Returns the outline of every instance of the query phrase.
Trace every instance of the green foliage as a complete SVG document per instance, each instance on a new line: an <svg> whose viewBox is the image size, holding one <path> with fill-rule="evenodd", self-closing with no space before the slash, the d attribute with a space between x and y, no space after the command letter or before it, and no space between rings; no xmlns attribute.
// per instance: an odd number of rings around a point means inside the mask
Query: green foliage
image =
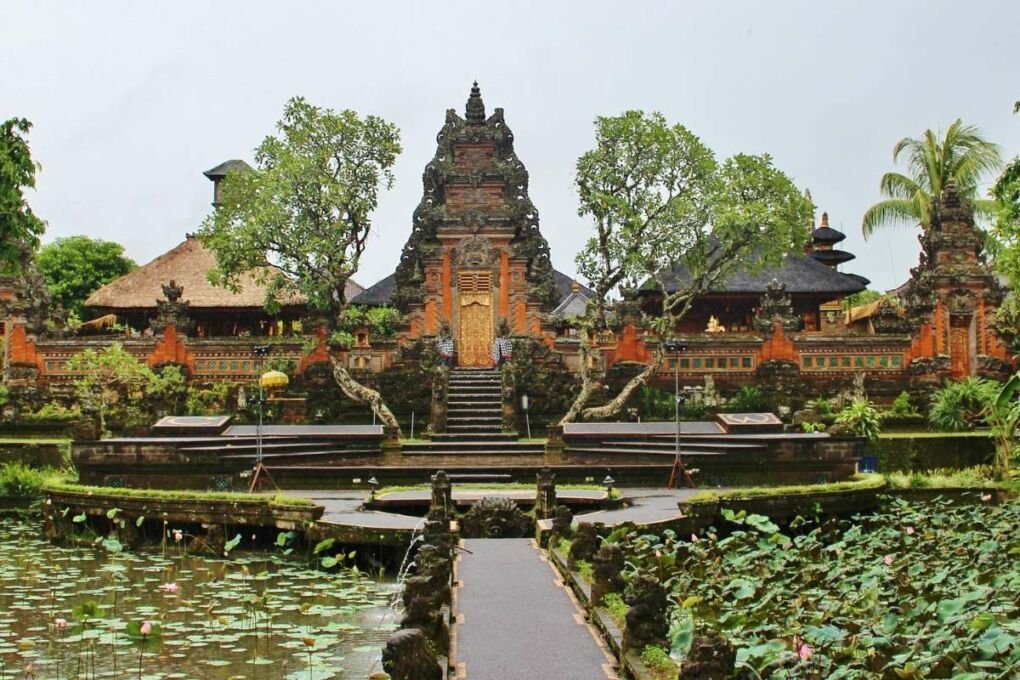
<svg viewBox="0 0 1020 680"><path fill-rule="evenodd" d="M580 578L586 583L591 584L593 581L593 566L591 562L585 560L581 560L576 563L576 569Z"/></svg>
<svg viewBox="0 0 1020 680"><path fill-rule="evenodd" d="M983 488L995 485L995 469L989 466L976 466L960 470L954 469L937 469L920 472L890 472L883 475L889 487L902 489L913 488Z"/></svg>
<svg viewBox="0 0 1020 680"><path fill-rule="evenodd" d="M879 436L881 429L881 416L871 403L864 399L854 399L851 403L842 409L835 417L834 432L849 434L872 440Z"/></svg>
<svg viewBox="0 0 1020 680"><path fill-rule="evenodd" d="M1012 376L1000 389L988 411L986 418L992 428L996 441L995 465L997 476L1001 479L1007 479L1012 476L1012 461L1018 446L1016 439L1016 433L1020 420L1020 372Z"/></svg>
<svg viewBox="0 0 1020 680"><path fill-rule="evenodd" d="M56 401L52 401L44 403L40 408L33 412L19 414L19 419L27 423L51 421L63 421L68 422L80 419L82 415L81 410L76 406L68 407Z"/></svg>
<svg viewBox="0 0 1020 680"><path fill-rule="evenodd" d="M865 290L854 293L847 296L842 300L843 308L847 309L872 303L882 298L884 294L870 289Z"/></svg>
<svg viewBox="0 0 1020 680"><path fill-rule="evenodd" d="M969 376L956 381L946 381L942 388L932 394L928 417L929 425L933 430L953 432L971 430L984 422L998 395L1000 388L1000 383L990 380Z"/></svg>
<svg viewBox="0 0 1020 680"><path fill-rule="evenodd" d="M56 474L53 470L34 468L19 462L0 465L0 496L23 498L35 498L41 495L41 490L43 486L53 479Z"/></svg>
<svg viewBox="0 0 1020 680"><path fill-rule="evenodd" d="M309 306L335 328L346 306L345 284L357 271L371 225L370 215L377 205L380 185L388 188L393 184L392 166L401 150L397 128L379 117L361 116L350 110L336 112L311 105L298 96L288 101L277 127L280 135L266 137L255 151L255 170L231 173L221 183L221 205L204 223L198 235L216 253L217 267L210 275L216 283L237 287L239 274L255 270L268 282L267 310L277 310L282 294L300 291Z"/></svg>
<svg viewBox="0 0 1020 680"><path fill-rule="evenodd" d="M150 372L146 386L146 399L149 411L159 417L167 415L179 415L185 402L188 391L186 375L180 365L170 364Z"/></svg>
<svg viewBox="0 0 1020 680"><path fill-rule="evenodd" d="M910 396L908 392L902 391L894 400L885 414L886 417L900 418L910 417L919 415L910 402Z"/></svg>
<svg viewBox="0 0 1020 680"><path fill-rule="evenodd" d="M643 664L655 673L657 678L659 672L668 673L668 677L672 680L676 677L677 667L676 663L671 659L668 651L658 646L648 645L641 652L640 658Z"/></svg>
<svg viewBox="0 0 1020 680"><path fill-rule="evenodd" d="M60 492L68 492L99 496L109 499L150 499L154 501L193 501L197 503L216 501L227 501L237 504L263 504L308 507L315 506L314 502L305 498L287 496L282 494L217 492L148 489L118 488L79 484L65 481L50 476L45 483L45 488Z"/></svg>
<svg viewBox="0 0 1020 680"><path fill-rule="evenodd" d="M340 326L348 305L345 293L346 284L357 271L371 228L371 214L377 205L380 186L391 187L393 182L392 166L401 150L398 129L392 124L373 115L362 117L350 110L336 112L311 105L299 96L286 103L282 119L277 123L278 135L267 136L255 151L255 169L230 173L220 182L220 205L204 222L198 237L216 254L216 265L209 274L212 282L237 290L242 273L253 272L266 286L266 310L274 313L288 295L299 294L304 298L311 314L325 322L328 333L345 332ZM332 365L334 375L347 394L370 405L385 425L398 426L397 421L378 394L355 381L340 363Z"/></svg>
<svg viewBox="0 0 1020 680"><path fill-rule="evenodd" d="M628 573L653 569L663 553L675 559L664 580L675 604L671 618L679 623L689 615L697 632L719 631L736 647L738 663L756 678L897 678L908 677L1011 678L1020 658L1020 615L1015 596L1020 589L1020 535L1014 530L1020 519L1020 504L980 505L936 501L920 504L892 501L884 511L850 520L830 519L820 526L802 519L796 532L785 533L764 517L734 514L721 532L709 528L693 541L679 540L671 530L653 534L632 531L618 542L625 555Z"/></svg>
<svg viewBox="0 0 1020 680"><path fill-rule="evenodd" d="M997 271L1007 277L1009 283L1007 296L996 312L995 323L996 329L1015 351L1020 347L1020 300L1016 293L1020 285L1020 157L1016 157L1009 164L996 183L992 191L998 210L995 223L990 233L990 241L994 248L994 265Z"/></svg>
<svg viewBox="0 0 1020 680"><path fill-rule="evenodd" d="M137 265L124 254L123 246L118 243L91 238L82 234L57 239L43 247L38 254L37 263L53 300L78 317L84 317L83 303L90 294L107 283L135 269Z"/></svg>
<svg viewBox="0 0 1020 680"><path fill-rule="evenodd" d="M822 418L835 416L835 412L831 401L821 396L818 397L818 398L809 402L808 406L813 410Z"/></svg>
<svg viewBox="0 0 1020 680"><path fill-rule="evenodd" d="M25 118L11 118L0 124L0 272L7 270L20 271L26 257L38 247L40 237L45 229L45 223L33 213L24 196L25 189L35 188L35 174L40 166L32 160L27 135L33 125Z"/></svg>
<svg viewBox="0 0 1020 680"><path fill-rule="evenodd" d="M8 389L4 384L0 383L0 407L4 406L9 402L10 398L10 393Z"/></svg>
<svg viewBox="0 0 1020 680"><path fill-rule="evenodd" d="M188 415L222 415L231 411L231 400L237 388L236 384L228 382L216 382L205 387L195 386L189 386L186 393L185 410Z"/></svg>
<svg viewBox="0 0 1020 680"><path fill-rule="evenodd" d="M89 348L71 357L68 363L69 370L78 374L73 383L82 410L97 414L101 433L107 431L107 416L112 414L126 420L132 420L140 417L141 411L138 405L144 394L146 385L152 379L152 372L145 364L124 349L120 343L114 343L98 351Z"/></svg>
<svg viewBox="0 0 1020 680"><path fill-rule="evenodd" d="M800 425L803 432L808 433L824 432L827 428L826 424L822 422L803 421Z"/></svg>
<svg viewBox="0 0 1020 680"><path fill-rule="evenodd" d="M978 188L987 173L998 169L1002 164L998 147L984 139L976 127L963 125L961 120L957 118L944 133L926 130L920 139L904 138L895 145L893 152L893 162L899 161L901 154L906 156L908 174L892 172L883 175L879 188L887 198L867 209L862 222L862 232L867 239L880 227L890 224L902 223L927 229L931 224L933 207L950 181L954 182L961 198L973 201L976 215L988 219L995 213L995 202L978 198Z"/></svg>
<svg viewBox="0 0 1020 680"><path fill-rule="evenodd" d="M582 389L562 422L578 418L606 417L619 411L648 375L639 373L605 407L584 409L596 392L586 361L597 333L607 327L608 295L620 285L635 286L649 279L662 293L661 315L644 321L660 341L669 337L688 310L692 300L739 267L753 272L779 264L784 255L802 246L812 208L786 175L776 168L768 155L755 156L738 154L720 163L712 151L681 124L670 125L661 114L630 111L614 117L598 117L595 124L596 145L578 159L576 168L579 214L594 221L594 232L576 258L578 273L589 280L595 293L580 324ZM650 371L662 364L661 341ZM686 273L678 280L671 275L676 266Z"/></svg>
<svg viewBox="0 0 1020 680"><path fill-rule="evenodd" d="M740 413L760 412L765 410L766 402L764 395L761 389L755 386L742 386L734 396L732 397L727 405L729 410Z"/></svg>
<svg viewBox="0 0 1020 680"><path fill-rule="evenodd" d="M401 317L398 310L390 306L373 307L351 306L344 309L338 325L339 329L350 334L362 328L367 328L375 339L388 339L394 337Z"/></svg>
<svg viewBox="0 0 1020 680"><path fill-rule="evenodd" d="M608 611L612 619L622 628L625 624L625 619L629 606L624 602L622 593L608 593L603 596L602 604Z"/></svg>

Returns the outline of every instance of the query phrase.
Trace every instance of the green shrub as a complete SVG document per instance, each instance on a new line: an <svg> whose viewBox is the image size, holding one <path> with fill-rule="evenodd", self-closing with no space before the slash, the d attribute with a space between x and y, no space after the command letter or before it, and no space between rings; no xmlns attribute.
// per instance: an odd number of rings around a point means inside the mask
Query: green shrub
<svg viewBox="0 0 1020 680"><path fill-rule="evenodd" d="M908 392L902 391L895 399L885 413L886 417L901 418L911 417L920 415L912 406L910 400L910 396Z"/></svg>
<svg viewBox="0 0 1020 680"><path fill-rule="evenodd" d="M611 618L622 628L625 624L626 614L629 608L624 601L621 593L608 593L602 597L602 606L606 608L609 613Z"/></svg>
<svg viewBox="0 0 1020 680"><path fill-rule="evenodd" d="M51 479L54 474L52 470L33 468L19 462L0 465L0 496L23 498L33 498L39 496L42 487Z"/></svg>
<svg viewBox="0 0 1020 680"><path fill-rule="evenodd" d="M640 658L643 664L651 670L656 673L656 677L660 677L660 672L670 673L669 677L675 677L677 670L677 665L670 657L668 652L660 646L648 645L642 650Z"/></svg>
<svg viewBox="0 0 1020 680"><path fill-rule="evenodd" d="M865 438L871 440L875 439L879 436L881 429L881 418L878 412L866 399L854 399L851 404L842 409L836 416L833 433L848 434Z"/></svg>
<svg viewBox="0 0 1020 680"><path fill-rule="evenodd" d="M760 388L753 386L743 386L738 391L731 399L728 405L731 410L740 413L745 413L760 412L765 410L766 401Z"/></svg>
<svg viewBox="0 0 1020 680"><path fill-rule="evenodd" d="M983 423L989 411L995 403L1001 385L995 381L969 376L957 381L947 381L942 388L933 393L928 416L929 425L933 430L950 432L972 430L978 425Z"/></svg>
<svg viewBox="0 0 1020 680"><path fill-rule="evenodd" d="M593 566L591 562L584 560L576 562L576 569L581 580L589 584L593 583Z"/></svg>
<svg viewBox="0 0 1020 680"><path fill-rule="evenodd" d="M824 418L834 416L835 413L831 401L821 396L818 397L818 398L809 402L808 407L812 409L817 415Z"/></svg>
<svg viewBox="0 0 1020 680"><path fill-rule="evenodd" d="M77 406L69 408L55 401L45 403L35 412L22 414L20 419L26 422L55 421L72 421L80 419L82 415L81 411Z"/></svg>

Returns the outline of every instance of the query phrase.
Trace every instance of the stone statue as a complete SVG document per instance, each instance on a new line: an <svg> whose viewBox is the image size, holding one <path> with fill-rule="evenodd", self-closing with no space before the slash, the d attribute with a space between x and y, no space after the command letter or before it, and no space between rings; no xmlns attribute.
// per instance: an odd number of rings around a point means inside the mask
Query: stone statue
<svg viewBox="0 0 1020 680"><path fill-rule="evenodd" d="M587 561L591 559L594 554L599 537L593 524L586 522L582 522L578 526L575 532L568 556L568 567L572 569L576 568L576 564L581 561Z"/></svg>
<svg viewBox="0 0 1020 680"><path fill-rule="evenodd" d="M677 680L728 680L734 676L736 660L736 649L718 632L712 631L706 635L697 636L693 639L689 653L683 663Z"/></svg>
<svg viewBox="0 0 1020 680"><path fill-rule="evenodd" d="M395 632L388 640L382 654L382 663L384 671L389 674L391 680L441 680L443 676L442 668L423 631L415 627Z"/></svg>
<svg viewBox="0 0 1020 680"><path fill-rule="evenodd" d="M533 519L522 511L512 500L504 497L486 497L473 505L468 512L463 515L460 522L462 536L474 538L518 538L530 536L534 531Z"/></svg>
<svg viewBox="0 0 1020 680"><path fill-rule="evenodd" d="M644 572L640 572L633 577L623 600L630 606L626 614L626 623L623 639L623 648L640 650L649 645L667 647L668 622L666 616L668 601L666 590L654 576Z"/></svg>
<svg viewBox="0 0 1020 680"><path fill-rule="evenodd" d="M594 579L592 585L590 601L595 605L600 605L605 594L623 592L626 583L622 575L625 564L625 559L619 544L604 542L592 558Z"/></svg>

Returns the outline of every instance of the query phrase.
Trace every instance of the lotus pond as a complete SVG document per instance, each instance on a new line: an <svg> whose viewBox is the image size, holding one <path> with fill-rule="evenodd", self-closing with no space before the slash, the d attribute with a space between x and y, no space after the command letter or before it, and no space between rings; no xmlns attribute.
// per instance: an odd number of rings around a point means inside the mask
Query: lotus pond
<svg viewBox="0 0 1020 680"><path fill-rule="evenodd" d="M970 505L936 501L915 504L891 499L883 512L846 520L815 521L799 519L784 531L764 516L727 513L725 525L696 535L617 533L606 539L619 542L627 558L630 575L639 569L655 574L666 586L672 601L670 640L674 656L682 659L694 634L717 629L737 648L738 668L745 678L953 678L957 680L1010 679L1020 678L1020 502L991 505L987 496Z"/></svg>
<svg viewBox="0 0 1020 680"><path fill-rule="evenodd" d="M379 667L379 653L398 617L389 607L397 587L348 571L332 573L311 569L291 559L272 555L242 556L224 560L172 552L109 553L93 548L58 548L40 539L37 525L20 520L0 519L0 679L18 677L53 678L294 678L299 679L364 678Z"/></svg>

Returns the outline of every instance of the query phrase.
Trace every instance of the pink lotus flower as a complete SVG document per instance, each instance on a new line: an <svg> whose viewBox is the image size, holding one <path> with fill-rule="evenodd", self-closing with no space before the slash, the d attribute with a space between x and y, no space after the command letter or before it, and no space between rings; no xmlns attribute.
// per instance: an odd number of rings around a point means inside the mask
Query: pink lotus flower
<svg viewBox="0 0 1020 680"><path fill-rule="evenodd" d="M180 542L184 536L182 531L178 529L174 529L172 534L175 542Z"/></svg>
<svg viewBox="0 0 1020 680"><path fill-rule="evenodd" d="M797 650L798 657L802 660L806 660L810 659L813 654L812 648L807 644L802 642L798 647Z"/></svg>
<svg viewBox="0 0 1020 680"><path fill-rule="evenodd" d="M907 535L913 535L915 532L915 528L911 526L907 526L905 529Z"/></svg>
<svg viewBox="0 0 1020 680"><path fill-rule="evenodd" d="M53 624L56 629L61 630L68 628L68 621L64 618L56 618Z"/></svg>
<svg viewBox="0 0 1020 680"><path fill-rule="evenodd" d="M692 533L691 536L691 542L694 543L698 542L699 539L697 535Z"/></svg>
<svg viewBox="0 0 1020 680"><path fill-rule="evenodd" d="M160 585L160 589L167 593L173 594L179 592L179 586L174 582L169 582Z"/></svg>
<svg viewBox="0 0 1020 680"><path fill-rule="evenodd" d="M892 566L894 558L893 555L889 554L884 557L884 563L888 566Z"/></svg>
<svg viewBox="0 0 1020 680"><path fill-rule="evenodd" d="M151 621L145 620L140 627L140 632L142 636L148 636L152 631L153 626Z"/></svg>
<svg viewBox="0 0 1020 680"><path fill-rule="evenodd" d="M992 499L992 495L990 494L983 494L979 497L981 501L986 502L990 501Z"/></svg>

